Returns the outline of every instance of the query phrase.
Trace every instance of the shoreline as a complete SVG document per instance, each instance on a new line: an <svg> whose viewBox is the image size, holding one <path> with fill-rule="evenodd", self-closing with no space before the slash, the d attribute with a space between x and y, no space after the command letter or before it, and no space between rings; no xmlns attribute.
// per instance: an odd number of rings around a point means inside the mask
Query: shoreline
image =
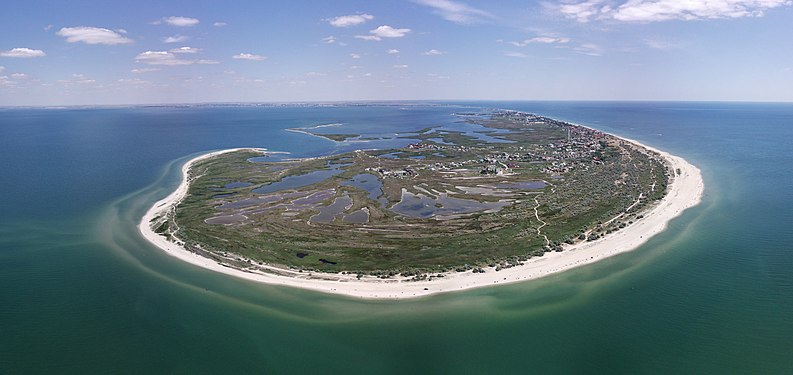
<svg viewBox="0 0 793 375"><path fill-rule="evenodd" d="M259 267L276 273L265 272L255 269L242 269L224 264L189 251L181 245L155 233L150 222L179 203L186 196L189 184L188 172L193 163L221 154L241 150L267 151L261 148L236 148L207 153L187 161L182 167L182 180L177 189L165 198L154 203L142 218L138 226L140 232L146 240L170 255L184 261L213 271L248 280L267 284L286 286L367 299L405 299L536 279L594 262L638 248L652 237L666 229L668 222L700 202L704 191L704 185L700 170L682 158L629 139L612 135L617 138L659 154L669 166L673 175L666 195L643 213L644 217L625 228L590 242L584 242L563 246L564 250L560 252L546 252L543 256L530 258L521 265L496 271L488 267L485 273L459 272L448 272L441 278L435 278L431 281L411 281L407 278L379 279L373 276L364 276L360 280L351 274L323 273L302 273L294 270L264 265ZM678 168L681 174L674 173Z"/></svg>

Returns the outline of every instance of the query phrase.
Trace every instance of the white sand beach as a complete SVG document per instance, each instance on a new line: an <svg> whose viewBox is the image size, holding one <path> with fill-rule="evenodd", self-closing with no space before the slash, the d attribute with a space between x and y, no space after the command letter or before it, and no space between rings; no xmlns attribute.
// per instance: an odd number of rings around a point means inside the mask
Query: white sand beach
<svg viewBox="0 0 793 375"><path fill-rule="evenodd" d="M235 151L240 149L223 150L202 155L187 162L182 169L183 179L176 191L153 205L143 217L139 225L139 230L146 239L170 255L198 266L229 275L261 283L294 287L369 299L402 299L524 281L542 277L594 262L635 249L666 228L668 222L701 201L704 185L699 169L689 163L684 159L624 138L620 138L658 153L669 162L671 170L681 170L670 182L667 195L643 213L644 217L625 228L594 241L566 246L562 252L549 252L540 257L531 258L522 265L496 271L491 268L485 268L486 273L458 272L446 273L444 278L436 278L431 281L409 281L405 278L381 279L371 276L365 276L359 280L354 274L302 273L293 270L263 266L279 275L254 269L246 270L229 267L194 253L154 232L149 223L180 202L186 195L188 188L188 169L196 162L222 153Z"/></svg>

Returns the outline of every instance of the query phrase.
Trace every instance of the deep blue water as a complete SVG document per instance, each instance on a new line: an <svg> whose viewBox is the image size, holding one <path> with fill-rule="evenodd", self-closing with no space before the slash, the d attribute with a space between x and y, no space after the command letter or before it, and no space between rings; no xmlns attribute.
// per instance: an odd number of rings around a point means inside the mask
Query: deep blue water
<svg viewBox="0 0 793 375"><path fill-rule="evenodd" d="M583 124L628 137L686 158L702 170L706 186L704 200L638 250L545 279L408 301L360 301L287 288L252 284L183 264L157 251L140 238L134 227L149 205L177 187L181 162L198 153L230 147L263 147L302 156L325 155L358 148L374 148L409 143L410 139L394 138L367 143L339 143L284 130L340 122L339 133L374 134L387 138L434 126L453 126L455 107L167 107L72 109L0 109L0 174L4 186L0 198L0 373L207 373L404 372L547 373L793 373L793 111L792 104L639 102L465 102L441 104L522 110Z"/></svg>

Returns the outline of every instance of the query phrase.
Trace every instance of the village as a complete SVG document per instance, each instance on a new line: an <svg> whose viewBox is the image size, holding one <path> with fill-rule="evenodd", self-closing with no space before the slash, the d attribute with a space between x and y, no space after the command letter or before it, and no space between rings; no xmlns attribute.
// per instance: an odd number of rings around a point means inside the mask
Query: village
<svg viewBox="0 0 793 375"><path fill-rule="evenodd" d="M439 144L431 141L425 141L409 144L404 149L407 158L412 153L419 153L423 155L429 152L433 156L456 154L467 155L480 153L484 156L460 160L459 157L449 161L416 162L409 167L392 169L382 167L366 169L379 174L383 178L412 178L421 170L438 171L461 171L474 168L481 175L509 175L522 165L531 164L544 166L541 171L550 176L559 176L569 172L578 167L586 167L590 164L602 163L602 153L608 141L607 135L597 130L561 122L536 115L508 111L499 114L502 118L530 126L540 124L557 127L565 131L565 138L549 143L527 145L503 146L504 151L492 153L493 145L484 145L468 146Z"/></svg>

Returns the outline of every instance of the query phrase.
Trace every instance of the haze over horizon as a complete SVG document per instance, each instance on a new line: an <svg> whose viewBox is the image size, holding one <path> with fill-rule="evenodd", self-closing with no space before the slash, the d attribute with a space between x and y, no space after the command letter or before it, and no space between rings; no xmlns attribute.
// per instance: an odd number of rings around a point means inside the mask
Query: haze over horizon
<svg viewBox="0 0 793 375"><path fill-rule="evenodd" d="M95 105L221 102L286 102L374 100L605 100L793 101L793 34L788 30L793 17L793 3L789 0L721 0L717 1L623 0L507 1L496 4L483 1L418 0L369 3L362 1L304 3L243 1L232 5L208 1L180 1L163 4L74 1L17 2L5 5L0 18L0 106Z"/></svg>

